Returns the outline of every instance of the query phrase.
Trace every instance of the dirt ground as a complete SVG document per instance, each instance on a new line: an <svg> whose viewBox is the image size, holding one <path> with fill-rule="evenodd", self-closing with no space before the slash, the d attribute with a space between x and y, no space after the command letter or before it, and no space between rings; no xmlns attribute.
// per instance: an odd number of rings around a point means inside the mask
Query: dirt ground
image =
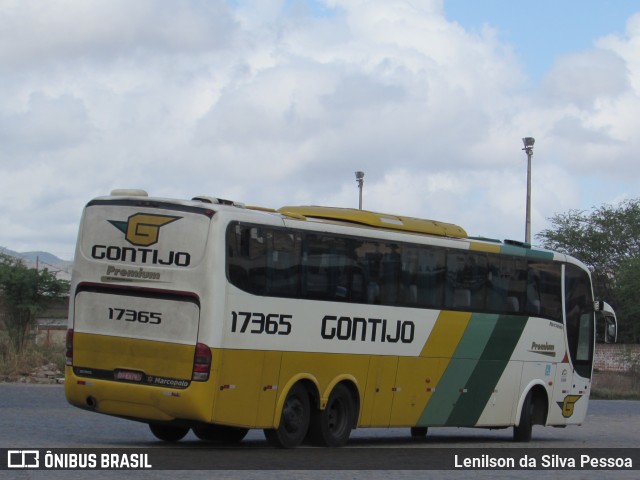
<svg viewBox="0 0 640 480"><path fill-rule="evenodd" d="M619 372L595 371L593 378L593 394L594 398L609 398L632 399L640 399L640 375L629 372Z"/></svg>

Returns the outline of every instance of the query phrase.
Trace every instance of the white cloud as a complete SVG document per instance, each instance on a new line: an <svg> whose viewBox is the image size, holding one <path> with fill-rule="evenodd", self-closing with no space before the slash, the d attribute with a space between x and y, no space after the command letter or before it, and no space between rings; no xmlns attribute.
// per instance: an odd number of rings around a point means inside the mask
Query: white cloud
<svg viewBox="0 0 640 480"><path fill-rule="evenodd" d="M584 109L593 108L597 102L604 98L616 97L629 89L629 80L625 62L623 59L610 50L595 49L589 51L560 57L545 80L545 99L550 105L558 102L574 104Z"/></svg>
<svg viewBox="0 0 640 480"><path fill-rule="evenodd" d="M87 140L91 127L85 106L82 101L67 94L55 99L49 98L40 93L33 93L30 97L27 111L19 113L0 114L0 140L6 152L15 153L53 151L74 146Z"/></svg>
<svg viewBox="0 0 640 480"><path fill-rule="evenodd" d="M92 197L120 187L143 187L153 194L184 197L206 194L272 207L297 203L355 206L358 202L354 170L365 170L364 207L458 223L472 234L521 239L523 230L526 161L519 138L535 135L533 230L540 231L551 214L573 208L584 208L617 198L621 191L637 194L632 178L638 174L635 126L640 108L640 15L630 18L626 35L601 38L593 49L560 57L538 90L530 88L514 54L489 27L476 34L445 20L442 1L328 0L322 3L271 1L27 1L4 1L0 7L0 155L1 245L14 249L48 249L69 258L82 205ZM611 182L607 188L592 189L594 178Z"/></svg>
<svg viewBox="0 0 640 480"><path fill-rule="evenodd" d="M92 62L101 62L114 57L136 55L143 52L154 55L187 51L202 51L220 49L228 46L233 36L234 24L225 1L205 1L137 0L133 2L125 0L84 0L79 2L72 0L53 0L45 2L34 0L14 0L1 3L0 9L0 61L27 69L36 62L46 62L51 69L60 61L77 58Z"/></svg>

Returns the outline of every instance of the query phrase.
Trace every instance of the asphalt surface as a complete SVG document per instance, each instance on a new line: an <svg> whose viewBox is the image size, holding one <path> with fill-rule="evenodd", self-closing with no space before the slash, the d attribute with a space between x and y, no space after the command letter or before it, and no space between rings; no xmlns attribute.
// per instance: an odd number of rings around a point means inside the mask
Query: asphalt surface
<svg viewBox="0 0 640 480"><path fill-rule="evenodd" d="M426 458L431 465L450 465L454 453L462 463L465 457L488 455L499 459L527 455L539 458L542 453L557 453L560 462L580 453L603 452L616 458L625 457L631 448L636 458L640 459L640 401L591 401L585 425L559 429L534 426L533 441L524 445L512 443L512 429L494 430L455 428L431 428L427 437L417 441L411 438L407 428L355 430L347 447L338 450L303 447L292 451L275 450L266 443L262 430L251 431L238 448L228 448L200 441L191 433L168 451L164 442L158 441L144 424L83 411L67 404L62 385L0 384L0 449L97 449L84 451L97 453L126 448L133 452L151 452L157 467L172 458L189 459L191 466L216 470L193 470L188 472L188 478L226 478L241 479L276 478L350 478L535 478L550 474L559 478L640 478L639 464L631 471L565 469L561 471L492 469L488 470L470 470L463 467L445 470L421 469ZM0 470L0 478L86 478L89 472L93 478L122 478L123 471L25 470ZM144 478L172 478L183 475L174 470L138 471L126 471L127 477Z"/></svg>

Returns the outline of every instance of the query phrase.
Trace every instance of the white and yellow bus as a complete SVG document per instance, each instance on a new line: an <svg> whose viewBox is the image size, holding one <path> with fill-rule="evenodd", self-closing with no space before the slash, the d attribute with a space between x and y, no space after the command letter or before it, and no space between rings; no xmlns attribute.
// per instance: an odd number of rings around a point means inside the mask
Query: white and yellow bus
<svg viewBox="0 0 640 480"><path fill-rule="evenodd" d="M69 403L84 409L147 423L158 439L177 442L191 429L202 440L238 442L252 429L264 429L266 438L277 447L295 447L307 439L320 446L344 446L355 427L409 427L411 435L421 437L432 426L513 428L515 440L529 441L534 424L564 427L584 421L591 387L595 334L593 290L587 268L574 258L512 242L468 238L463 228L449 224L357 210L320 207L284 207L276 212L208 197L180 200L148 197L145 191L114 191L111 195L91 200L84 209L75 258L67 340L65 392Z"/></svg>

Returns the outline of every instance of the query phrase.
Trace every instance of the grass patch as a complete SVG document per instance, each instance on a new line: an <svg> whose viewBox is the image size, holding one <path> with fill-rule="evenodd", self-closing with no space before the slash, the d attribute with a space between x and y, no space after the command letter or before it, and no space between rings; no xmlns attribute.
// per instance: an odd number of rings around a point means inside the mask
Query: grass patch
<svg viewBox="0 0 640 480"><path fill-rule="evenodd" d="M628 372L594 372L591 398L596 399L640 400L640 374L634 369Z"/></svg>
<svg viewBox="0 0 640 480"><path fill-rule="evenodd" d="M64 345L52 342L37 345L33 340L29 340L20 352L16 351L12 343L9 339L5 331L0 331L0 381L17 381L19 378L30 375L35 369L51 363L55 365L60 371L64 371L65 357L65 349Z"/></svg>

